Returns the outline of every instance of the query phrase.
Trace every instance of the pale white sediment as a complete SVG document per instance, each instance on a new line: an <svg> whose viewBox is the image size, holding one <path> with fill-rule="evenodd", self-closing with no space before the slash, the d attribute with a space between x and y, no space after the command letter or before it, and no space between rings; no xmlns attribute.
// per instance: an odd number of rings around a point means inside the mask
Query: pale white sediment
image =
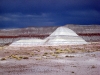
<svg viewBox="0 0 100 75"><path fill-rule="evenodd" d="M50 46L57 45L72 45L83 44L87 44L87 42L76 34L74 31L66 27L60 27L58 28L48 37L44 39L36 39L38 38L26 39L19 40L17 41L12 43L10 46L22 46L20 47L27 46L44 46L42 45L47 46L52 45Z"/></svg>

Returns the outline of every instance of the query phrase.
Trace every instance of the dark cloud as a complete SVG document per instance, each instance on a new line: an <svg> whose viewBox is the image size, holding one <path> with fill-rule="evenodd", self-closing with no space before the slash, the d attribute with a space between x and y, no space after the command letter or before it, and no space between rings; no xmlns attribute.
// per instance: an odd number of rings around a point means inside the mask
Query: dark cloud
<svg viewBox="0 0 100 75"><path fill-rule="evenodd" d="M100 2L99 0L8 0L10 1L6 0L1 0L0 5L1 14L2 13L8 13L6 12L11 13L17 13L19 12L24 14L24 13L28 14L27 13L33 14L31 13L35 14L36 12L37 14L41 13L50 12L64 12L70 10L89 10L93 9L91 10L99 9L96 11L99 11L100 5L97 3Z"/></svg>
<svg viewBox="0 0 100 75"><path fill-rule="evenodd" d="M48 26L56 25L73 24L100 24L100 0L0 0L0 22L1 28L3 27L7 28L5 27L18 27L33 26L31 25L36 26L45 26L50 25Z"/></svg>

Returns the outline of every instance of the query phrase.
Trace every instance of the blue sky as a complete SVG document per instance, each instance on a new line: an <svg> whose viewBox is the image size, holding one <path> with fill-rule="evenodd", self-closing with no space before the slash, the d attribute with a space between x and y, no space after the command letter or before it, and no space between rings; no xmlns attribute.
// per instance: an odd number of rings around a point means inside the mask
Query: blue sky
<svg viewBox="0 0 100 75"><path fill-rule="evenodd" d="M0 0L0 28L16 28L32 26L58 26L68 24L83 24L81 25L87 24L85 25L92 24L100 24L100 0Z"/></svg>

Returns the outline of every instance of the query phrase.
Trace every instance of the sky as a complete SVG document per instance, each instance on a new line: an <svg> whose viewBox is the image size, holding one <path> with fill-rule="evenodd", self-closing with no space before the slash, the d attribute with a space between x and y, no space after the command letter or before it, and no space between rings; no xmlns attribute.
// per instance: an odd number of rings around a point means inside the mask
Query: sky
<svg viewBox="0 0 100 75"><path fill-rule="evenodd" d="M43 26L59 26L69 24L74 24L85 25L96 24L100 24L100 0L0 0L0 28L20 28L34 26L38 27Z"/></svg>

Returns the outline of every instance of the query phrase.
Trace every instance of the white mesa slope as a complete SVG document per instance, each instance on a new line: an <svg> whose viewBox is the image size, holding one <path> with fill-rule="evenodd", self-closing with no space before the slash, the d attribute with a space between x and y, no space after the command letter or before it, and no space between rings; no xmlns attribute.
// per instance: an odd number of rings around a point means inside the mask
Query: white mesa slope
<svg viewBox="0 0 100 75"><path fill-rule="evenodd" d="M50 36L45 39L41 40L43 39L32 38L34 39L23 39L15 42L10 45L11 46L39 46L46 45L44 46L49 45L72 45L83 44L87 44L87 42L80 37L73 31L70 29L66 27L60 27L56 29Z"/></svg>
<svg viewBox="0 0 100 75"><path fill-rule="evenodd" d="M22 46L20 47L27 46L36 46L40 45L38 46L43 45L44 41L45 40L34 38L32 39L25 39L19 40L11 44L10 46Z"/></svg>
<svg viewBox="0 0 100 75"><path fill-rule="evenodd" d="M70 45L83 44L87 44L87 42L76 34L75 32L70 29L66 27L60 27L56 29L50 36L46 38L46 44L49 45Z"/></svg>

